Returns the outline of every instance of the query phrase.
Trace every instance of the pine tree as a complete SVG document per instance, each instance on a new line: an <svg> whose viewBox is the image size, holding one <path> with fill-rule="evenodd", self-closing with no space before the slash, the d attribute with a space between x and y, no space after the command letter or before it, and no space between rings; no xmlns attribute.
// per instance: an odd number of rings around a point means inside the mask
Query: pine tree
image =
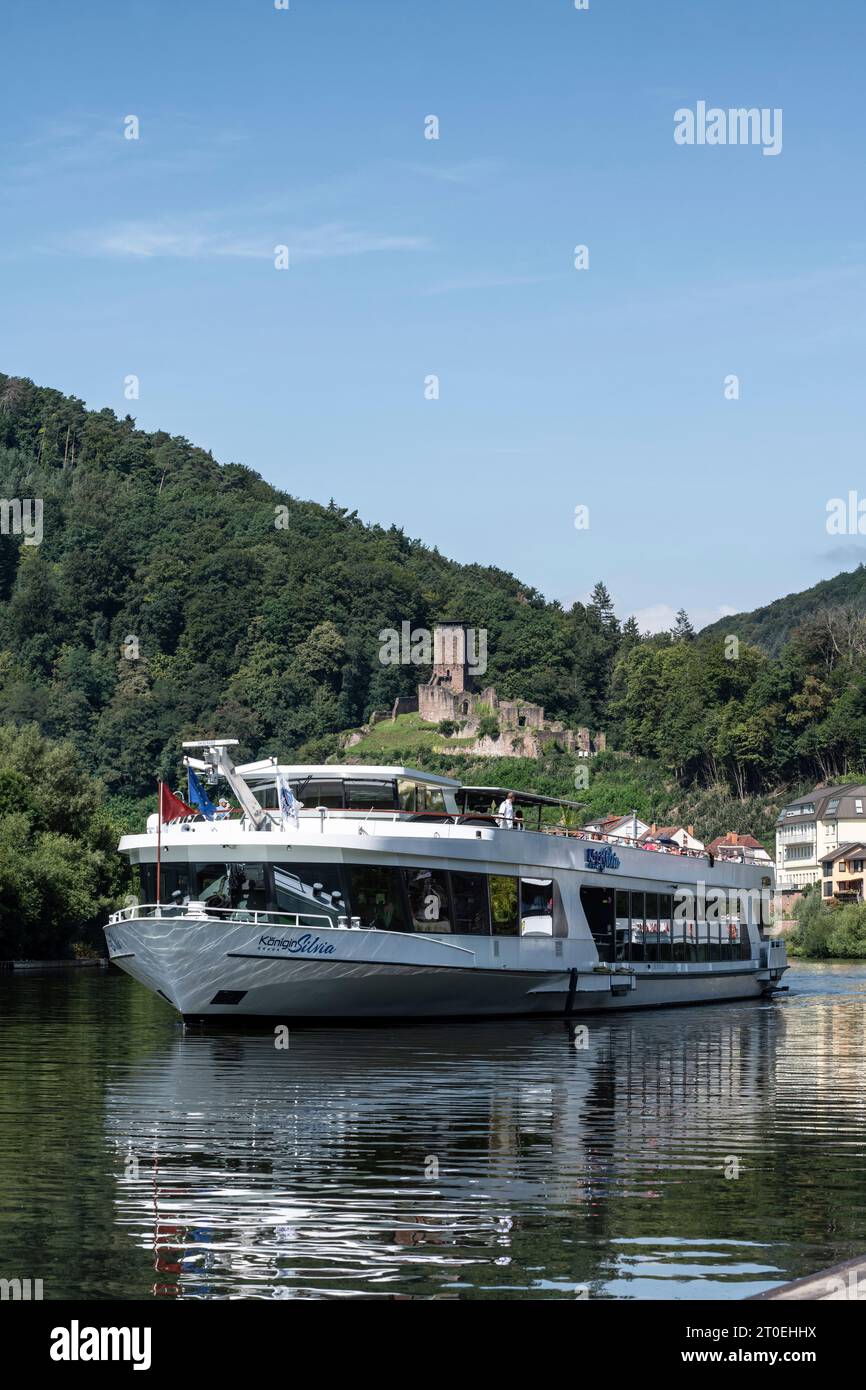
<svg viewBox="0 0 866 1390"><path fill-rule="evenodd" d="M676 615L676 621L674 627L670 630L674 641L691 641L695 636L695 631L686 611L681 608Z"/></svg>

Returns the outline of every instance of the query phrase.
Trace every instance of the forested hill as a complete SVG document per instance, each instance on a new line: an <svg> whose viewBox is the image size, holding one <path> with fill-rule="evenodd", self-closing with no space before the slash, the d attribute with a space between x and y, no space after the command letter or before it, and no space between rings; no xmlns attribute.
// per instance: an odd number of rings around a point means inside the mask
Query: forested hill
<svg viewBox="0 0 866 1390"><path fill-rule="evenodd" d="M454 617L487 631L488 668L483 679L503 695L535 700L568 725L606 730L610 746L684 788L715 788L740 800L823 778L862 774L866 752L866 620L858 597L863 570L784 602L792 614L789 641L773 656L744 639L734 654L721 639L736 628L734 619L696 637L684 612L672 632L642 637L633 618L620 622L603 583L596 584L591 601L565 610L499 569L453 563L397 528L368 525L333 503L326 508L279 492L241 464L222 465L183 438L141 431L109 410L90 412L76 399L0 373L0 489L6 534L0 535L0 726L36 723L50 739L75 739L85 765L119 795L147 795L157 774L178 776L180 740L210 734L238 737L241 757L277 752L324 760L338 751L336 735L413 690L429 670L411 663L382 665L380 633L405 621L420 629ZM43 499L42 539L8 530L15 499Z"/></svg>
<svg viewBox="0 0 866 1390"><path fill-rule="evenodd" d="M861 614L866 613L866 565L861 564L854 571L842 573L829 580L821 581L809 589L780 598L761 608L724 618L702 630L701 636L721 637L735 633L741 640L756 644L770 655L777 656L801 624L817 612L828 609L851 608Z"/></svg>
<svg viewBox="0 0 866 1390"><path fill-rule="evenodd" d="M397 528L368 525L335 504L325 507L281 493L241 464L222 465L183 438L141 431L109 410L87 411L81 401L0 373L0 488L4 499L42 498L44 505L42 544L11 534L0 536L0 724L35 720L52 737L75 737L89 765L115 790L137 795L152 788L154 775L177 767L179 739L209 732L237 736L243 755L330 751L320 740L361 722L375 708L389 707L396 695L414 692L422 667L381 664L379 632L407 621L417 628L454 616L488 632L488 680L504 694L536 699L554 715L598 727L604 714L611 640L600 612L579 605L566 613L502 570L454 563Z"/></svg>

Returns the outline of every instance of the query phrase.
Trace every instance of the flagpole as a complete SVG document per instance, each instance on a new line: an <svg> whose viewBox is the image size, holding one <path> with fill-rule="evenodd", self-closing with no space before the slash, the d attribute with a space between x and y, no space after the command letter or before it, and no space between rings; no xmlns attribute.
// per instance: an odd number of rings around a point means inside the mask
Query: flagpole
<svg viewBox="0 0 866 1390"><path fill-rule="evenodd" d="M157 909L161 901L161 834L162 812L162 781L158 779L158 846L156 870L156 895Z"/></svg>

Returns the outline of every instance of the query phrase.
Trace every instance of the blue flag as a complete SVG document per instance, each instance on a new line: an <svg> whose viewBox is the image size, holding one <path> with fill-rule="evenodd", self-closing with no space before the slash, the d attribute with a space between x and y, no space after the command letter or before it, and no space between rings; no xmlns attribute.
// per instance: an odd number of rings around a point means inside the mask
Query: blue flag
<svg viewBox="0 0 866 1390"><path fill-rule="evenodd" d="M216 813L216 809L209 798L196 773L192 768L188 768L188 800L191 805L197 807L207 820L214 820Z"/></svg>

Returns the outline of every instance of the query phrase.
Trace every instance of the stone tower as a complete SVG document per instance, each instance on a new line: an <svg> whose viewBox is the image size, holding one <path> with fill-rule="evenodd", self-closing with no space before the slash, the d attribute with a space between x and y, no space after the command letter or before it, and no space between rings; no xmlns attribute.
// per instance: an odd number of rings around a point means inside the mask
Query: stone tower
<svg viewBox="0 0 866 1390"><path fill-rule="evenodd" d="M468 672L466 646L466 624L459 622L444 622L435 626L433 636L433 665L430 684L444 687L456 695L473 689L472 675Z"/></svg>

